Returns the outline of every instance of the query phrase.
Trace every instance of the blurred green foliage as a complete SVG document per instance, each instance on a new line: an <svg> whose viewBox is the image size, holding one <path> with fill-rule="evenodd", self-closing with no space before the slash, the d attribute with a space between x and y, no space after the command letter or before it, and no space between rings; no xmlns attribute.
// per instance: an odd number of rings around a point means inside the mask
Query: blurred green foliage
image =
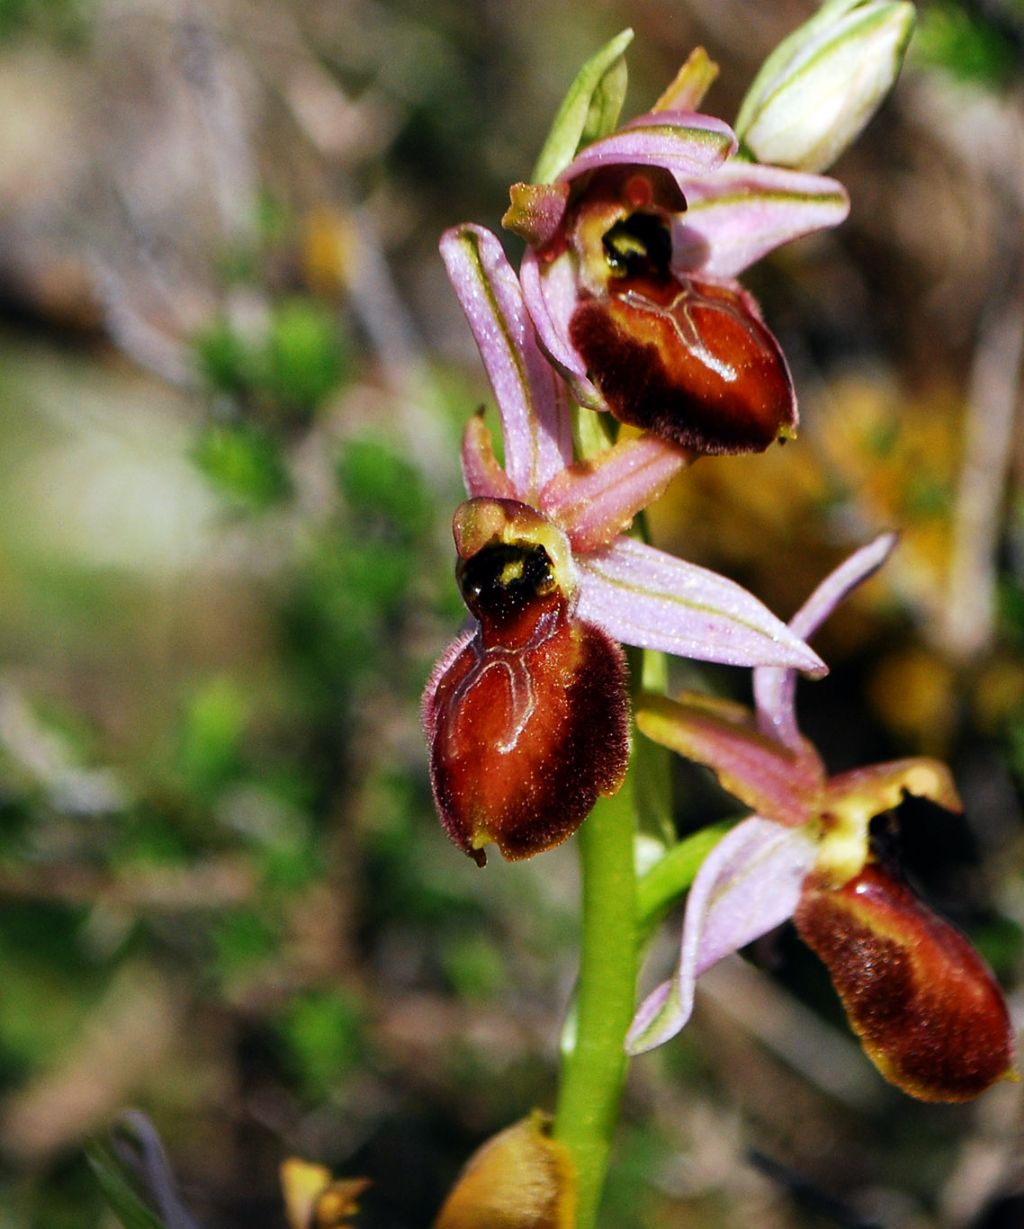
<svg viewBox="0 0 1024 1229"><path fill-rule="evenodd" d="M280 503L289 493L290 483L277 443L260 428L241 423L214 423L204 429L196 442L194 454L197 465L219 491L244 509L261 511Z"/></svg>
<svg viewBox="0 0 1024 1229"><path fill-rule="evenodd" d="M366 1054L362 1013L357 1002L342 990L328 989L295 997L284 1009L277 1025L286 1053L286 1060L295 1073L310 1105L317 1106L329 1099L333 1092L350 1077Z"/></svg>
<svg viewBox="0 0 1024 1229"><path fill-rule="evenodd" d="M95 0L0 0L0 39L7 39L16 35L30 32L66 44L73 44L88 32L95 7Z"/></svg>
<svg viewBox="0 0 1024 1229"><path fill-rule="evenodd" d="M957 79L990 88L1002 89L1011 85L1017 77L1020 67L1020 49L1014 47L1006 32L956 0L938 0L923 6L913 44L913 53L922 64L943 69Z"/></svg>
<svg viewBox="0 0 1024 1229"><path fill-rule="evenodd" d="M282 423L301 421L316 411L330 394L335 393L348 376L350 362L348 347L335 312L312 298L292 298L274 303L261 336L252 339L224 318L213 323L195 336L194 343L197 366L214 394L226 394L265 419Z"/></svg>

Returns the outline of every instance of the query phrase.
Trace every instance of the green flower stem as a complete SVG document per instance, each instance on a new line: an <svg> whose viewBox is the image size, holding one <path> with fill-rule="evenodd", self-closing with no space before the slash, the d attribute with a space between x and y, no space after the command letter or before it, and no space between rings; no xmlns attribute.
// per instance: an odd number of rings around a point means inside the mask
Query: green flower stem
<svg viewBox="0 0 1024 1229"><path fill-rule="evenodd" d="M640 879L637 885L637 930L641 949L665 915L680 899L689 888L704 860L718 842L734 824L730 821L715 824L702 829L671 847Z"/></svg>
<svg viewBox="0 0 1024 1229"><path fill-rule="evenodd" d="M582 948L576 1007L575 1045L564 1063L554 1126L554 1137L568 1147L576 1167L578 1202L576 1229L591 1229L595 1223L627 1065L624 1038L635 1009L637 969L637 899L633 852L636 829L632 770L614 797L601 799L579 831L582 878Z"/></svg>

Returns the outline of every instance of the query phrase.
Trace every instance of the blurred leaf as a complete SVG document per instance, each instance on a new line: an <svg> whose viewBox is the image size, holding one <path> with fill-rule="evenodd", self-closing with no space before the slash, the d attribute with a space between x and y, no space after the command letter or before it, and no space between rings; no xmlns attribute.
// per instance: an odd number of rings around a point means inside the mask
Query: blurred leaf
<svg viewBox="0 0 1024 1229"><path fill-rule="evenodd" d="M505 964L499 948L495 942L479 934L458 934L450 939L445 945L442 952L443 967L457 994L464 999L483 999L492 998L506 986Z"/></svg>
<svg viewBox="0 0 1024 1229"><path fill-rule="evenodd" d="M0 39L6 39L26 31L32 31L60 42L72 43L81 39L87 32L89 20L95 7L91 0L0 0Z"/></svg>
<svg viewBox="0 0 1024 1229"><path fill-rule="evenodd" d="M918 31L912 48L920 62L944 70L957 79L992 88L999 88L1009 84L1017 72L1014 50L1003 34L981 16L975 16L953 0L941 0L922 9Z"/></svg>
<svg viewBox="0 0 1024 1229"><path fill-rule="evenodd" d="M279 946L279 934L263 910L248 909L236 911L223 917L215 928L213 935L218 968L222 978L229 981L247 975L274 956Z"/></svg>
<svg viewBox="0 0 1024 1229"><path fill-rule="evenodd" d="M338 478L343 493L354 514L358 516L386 518L396 528L411 536L421 533L427 518L429 502L420 474L387 443L381 439L363 438L348 442L338 461Z"/></svg>
<svg viewBox="0 0 1024 1229"><path fill-rule="evenodd" d="M126 1229L167 1229L164 1223L144 1204L131 1183L123 1165L106 1145L95 1141L85 1148L88 1159L107 1203Z"/></svg>
<svg viewBox="0 0 1024 1229"><path fill-rule="evenodd" d="M193 340L195 359L200 373L213 391L237 396L246 393L252 382L253 354L240 335L226 319L216 321L196 334Z"/></svg>
<svg viewBox="0 0 1024 1229"><path fill-rule="evenodd" d="M239 772L242 744L249 722L250 712L248 700L241 690L229 679L217 678L202 685L187 703L181 726L178 762L188 788L195 795L204 798L214 795Z"/></svg>
<svg viewBox="0 0 1024 1229"><path fill-rule="evenodd" d="M356 1003L343 990L328 990L299 997L290 1003L279 1025L280 1032L308 1094L315 1100L321 1100L344 1079L361 1057L363 1049L361 1013Z"/></svg>
<svg viewBox="0 0 1024 1229"><path fill-rule="evenodd" d="M581 143L588 143L610 133L616 125L626 89L625 51L633 39L633 30L627 29L618 34L585 63L570 86L556 116L533 171L531 178L534 183L550 183L570 163Z"/></svg>
<svg viewBox="0 0 1024 1229"><path fill-rule="evenodd" d="M193 458L198 467L222 495L251 511L262 511L283 500L290 492L290 482L280 450L274 441L257 428L243 424L212 424L203 431L193 451Z"/></svg>
<svg viewBox="0 0 1024 1229"><path fill-rule="evenodd" d="M274 832L269 835L259 852L257 863L261 878L268 890L275 889L286 892L293 892L305 886L322 873L324 865L323 850L304 817L292 814L287 816Z"/></svg>
<svg viewBox="0 0 1024 1229"><path fill-rule="evenodd" d="M185 865L197 851L193 834L187 833L169 813L149 807L141 806L131 809L118 818L111 848L111 860L117 866L128 866L135 863L163 865L173 864Z"/></svg>
<svg viewBox="0 0 1024 1229"><path fill-rule="evenodd" d="M984 959L1001 981L1012 981L1015 970L1018 966L1024 946L1024 934L1020 925L1011 918L996 916L990 918L983 924L971 928L971 939Z"/></svg>
<svg viewBox="0 0 1024 1229"><path fill-rule="evenodd" d="M286 410L314 411L339 385L347 373L349 362L335 314L314 300L294 299L277 305L274 311L266 350L264 379L267 392Z"/></svg>

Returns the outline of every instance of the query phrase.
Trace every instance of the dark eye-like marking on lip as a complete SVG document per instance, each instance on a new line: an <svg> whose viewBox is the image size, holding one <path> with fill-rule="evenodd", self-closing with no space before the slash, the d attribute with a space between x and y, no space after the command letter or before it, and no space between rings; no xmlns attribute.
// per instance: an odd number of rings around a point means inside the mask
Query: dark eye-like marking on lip
<svg viewBox="0 0 1024 1229"><path fill-rule="evenodd" d="M495 542L484 547L470 558L460 561L457 568L457 578L462 595L468 607L475 615L501 621L518 615L539 598L549 597L558 586L552 561L545 548L537 544Z"/></svg>
<svg viewBox="0 0 1024 1229"><path fill-rule="evenodd" d="M611 272L617 276L657 276L665 273L670 265L672 253L671 231L666 220L653 213L637 212L611 226L603 238L602 245Z"/></svg>

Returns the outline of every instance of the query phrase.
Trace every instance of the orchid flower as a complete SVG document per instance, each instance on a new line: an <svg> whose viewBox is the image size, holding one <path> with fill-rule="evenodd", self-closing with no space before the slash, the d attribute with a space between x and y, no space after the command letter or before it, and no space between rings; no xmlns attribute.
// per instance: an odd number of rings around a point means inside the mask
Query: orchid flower
<svg viewBox="0 0 1024 1229"><path fill-rule="evenodd" d="M498 464L483 419L473 417L464 434L462 462L469 499L455 513L453 529L458 558L457 580L474 622L442 656L426 686L423 704L424 727L431 750L432 784L439 814L452 841L482 865L485 844L494 841L505 858L525 858L559 843L575 832L600 795L614 794L622 782L630 749L624 644L741 666L771 665L822 674L824 664L791 630L739 585L624 535L636 513L653 501L690 458L683 449L651 436L624 440L594 458L574 463L565 387L539 348L517 278L494 235L468 223L445 233L440 249L497 396L504 446L504 469Z"/></svg>
<svg viewBox="0 0 1024 1229"><path fill-rule="evenodd" d="M774 441L796 435L797 413L793 382L779 344L763 322L756 301L735 280L743 270L782 243L843 221L849 209L844 187L830 178L737 159L737 138L725 122L694 111L717 71L701 50L695 53L653 111L586 145L546 183L514 185L504 223L529 244L520 270L525 298L544 350L569 381L578 400L702 454L762 451Z"/></svg>
<svg viewBox="0 0 1024 1229"><path fill-rule="evenodd" d="M972 1098L1011 1070L1013 1039L1005 1004L990 972L964 937L930 911L875 853L868 830L872 819L898 806L905 794L926 798L951 811L961 807L949 770L933 759L915 758L879 764L828 777L817 751L800 735L794 712L795 675L789 668L763 667L754 670L755 712L745 721L734 709L690 699L680 704L660 696L644 700L637 714L637 727L653 740L713 769L724 787L757 812L731 830L704 861L689 893L678 965L673 978L660 986L641 1004L626 1041L631 1054L647 1051L674 1036L690 1019L697 976L720 960L793 916L799 934L826 963L851 1023L868 1055L887 1079L922 1100L957 1101ZM808 638L846 595L881 566L897 541L886 533L855 553L823 582L789 624L794 634Z"/></svg>

